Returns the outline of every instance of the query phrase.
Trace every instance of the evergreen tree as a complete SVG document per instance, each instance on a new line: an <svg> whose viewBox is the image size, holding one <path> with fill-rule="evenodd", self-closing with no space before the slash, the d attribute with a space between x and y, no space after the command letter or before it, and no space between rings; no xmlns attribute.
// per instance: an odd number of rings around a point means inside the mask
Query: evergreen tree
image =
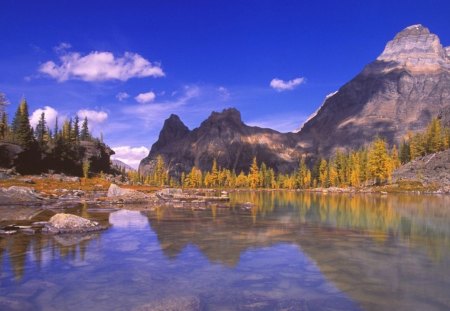
<svg viewBox="0 0 450 311"><path fill-rule="evenodd" d="M0 123L0 139L4 139L9 135L7 135L9 130L8 126L7 115L5 111L3 113L2 111L0 118L1 116Z"/></svg>
<svg viewBox="0 0 450 311"><path fill-rule="evenodd" d="M55 120L54 128L53 133L53 140L55 140L56 141L59 135L59 128L58 121L58 117L56 117Z"/></svg>
<svg viewBox="0 0 450 311"><path fill-rule="evenodd" d="M82 125L80 137L81 140L89 140L90 138L89 128L88 125L88 121L87 117L85 117L83 122Z"/></svg>
<svg viewBox="0 0 450 311"><path fill-rule="evenodd" d="M74 142L78 143L80 139L80 132L79 119L78 115L76 115L74 120L72 134L71 141Z"/></svg>
<svg viewBox="0 0 450 311"><path fill-rule="evenodd" d="M45 117L45 114L46 113L42 112L40 118L36 127L35 135L38 142L41 146L48 142L48 135Z"/></svg>
<svg viewBox="0 0 450 311"><path fill-rule="evenodd" d="M410 147L409 143L405 140L402 140L404 141L400 144L399 159L402 165L410 161L411 159L410 151Z"/></svg>
<svg viewBox="0 0 450 311"><path fill-rule="evenodd" d="M12 131L14 139L16 142L26 148L30 147L33 142L33 135L32 128L29 121L28 105L26 100L23 98L16 112L12 125Z"/></svg>
<svg viewBox="0 0 450 311"><path fill-rule="evenodd" d="M7 99L5 94L4 93L0 93L0 116L4 114L6 111L6 107L9 103L8 99Z"/></svg>

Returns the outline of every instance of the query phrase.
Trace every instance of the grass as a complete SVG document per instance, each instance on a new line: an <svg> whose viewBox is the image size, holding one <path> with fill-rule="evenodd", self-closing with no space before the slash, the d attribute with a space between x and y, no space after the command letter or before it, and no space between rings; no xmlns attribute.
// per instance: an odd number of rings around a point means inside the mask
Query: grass
<svg viewBox="0 0 450 311"><path fill-rule="evenodd" d="M2 180L0 180L0 187L21 186L34 188L37 191L44 193L51 193L58 189L77 190L82 190L87 192L94 191L107 191L111 183L111 182L98 176L86 179L80 178L80 182L74 181L75 182L67 181L60 181L59 179L37 176L29 176L25 175L19 177ZM148 193L154 192L160 189L160 187L141 185L119 185L122 188L132 189ZM32 179L33 183L25 182Z"/></svg>

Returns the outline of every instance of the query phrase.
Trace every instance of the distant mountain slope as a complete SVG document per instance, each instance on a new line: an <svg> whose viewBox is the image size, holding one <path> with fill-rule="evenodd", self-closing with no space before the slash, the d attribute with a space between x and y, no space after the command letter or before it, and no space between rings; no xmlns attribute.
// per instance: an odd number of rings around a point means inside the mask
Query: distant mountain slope
<svg viewBox="0 0 450 311"><path fill-rule="evenodd" d="M112 159L111 162L113 167L120 169L120 170L125 169L125 172L133 171L137 171L136 170L127 164L117 159Z"/></svg>
<svg viewBox="0 0 450 311"><path fill-rule="evenodd" d="M383 136L390 142L400 142L408 131L422 130L430 122L431 118L450 105L450 48L443 48L437 36L421 25L415 25L406 28L396 35L394 39L387 44L382 54L372 63L366 66L362 72L332 95L327 98L318 112L307 122L303 126L299 134L299 147L323 155L331 155L336 148L355 148L370 142L375 136Z"/></svg>

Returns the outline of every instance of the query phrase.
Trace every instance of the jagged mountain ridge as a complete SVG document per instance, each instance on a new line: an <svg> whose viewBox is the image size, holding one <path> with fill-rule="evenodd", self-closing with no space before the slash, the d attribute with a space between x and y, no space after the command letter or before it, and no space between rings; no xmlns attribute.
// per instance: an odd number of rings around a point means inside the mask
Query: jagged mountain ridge
<svg viewBox="0 0 450 311"><path fill-rule="evenodd" d="M162 155L168 164L172 174L190 170L194 165L204 170L209 169L214 158L218 161L219 166L234 169L237 173L241 170L247 171L253 157L280 171L289 171L296 167L299 157L306 154L309 158L328 157L338 149L353 149L367 144L377 136L385 137L389 143L400 142L409 131L423 130L433 117L444 114L444 121L450 106L450 47L444 48L441 44L439 38L422 25L414 25L404 29L388 42L382 54L373 62L367 65L358 75L335 92L327 97L321 107L307 120L298 133L280 133L273 130L247 126L242 122L239 111L230 108L220 113L215 112L197 128L191 131L181 121L178 116L172 115L165 123L158 140L152 147L149 156L141 161L140 170L144 173L151 170L157 155Z"/></svg>
<svg viewBox="0 0 450 311"><path fill-rule="evenodd" d="M297 153L295 149L297 142L296 135L292 133L284 134L271 129L248 126L242 122L240 112L233 108L225 109L222 113L214 112L197 128L191 131L185 126L178 116L172 115L166 120L160 133L158 141L152 146L149 156L141 161L139 170L144 173L152 170L157 155L163 156L171 172L176 175L183 171L189 171L194 165L203 170L210 170L214 158L220 167L228 168L238 172L247 170L254 156L263 160L269 166L281 171L289 171L296 165Z"/></svg>

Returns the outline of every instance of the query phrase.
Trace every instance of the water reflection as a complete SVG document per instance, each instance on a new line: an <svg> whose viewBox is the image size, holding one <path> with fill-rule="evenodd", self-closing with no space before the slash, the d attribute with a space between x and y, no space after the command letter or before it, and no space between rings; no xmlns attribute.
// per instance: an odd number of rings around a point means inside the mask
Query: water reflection
<svg viewBox="0 0 450 311"><path fill-rule="evenodd" d="M291 192L234 193L231 210L217 206L209 210L197 211L161 207L151 212L143 212L122 210L107 212L87 206L76 207L72 212L112 224L111 228L103 233L67 236L24 236L0 237L0 309L27 309L29 304L46 309L77 309L82 308L109 309L130 309L148 304L157 305L175 301L175 297L194 297L200 301L202 309L275 310L279 309L316 310L330 309L337 310L445 310L450 308L448 293L450 287L450 198L433 196L328 195ZM244 202L253 202L254 209L248 210L241 208ZM37 287L46 287L40 294L36 294ZM80 304L79 297L84 297L84 303Z"/></svg>

